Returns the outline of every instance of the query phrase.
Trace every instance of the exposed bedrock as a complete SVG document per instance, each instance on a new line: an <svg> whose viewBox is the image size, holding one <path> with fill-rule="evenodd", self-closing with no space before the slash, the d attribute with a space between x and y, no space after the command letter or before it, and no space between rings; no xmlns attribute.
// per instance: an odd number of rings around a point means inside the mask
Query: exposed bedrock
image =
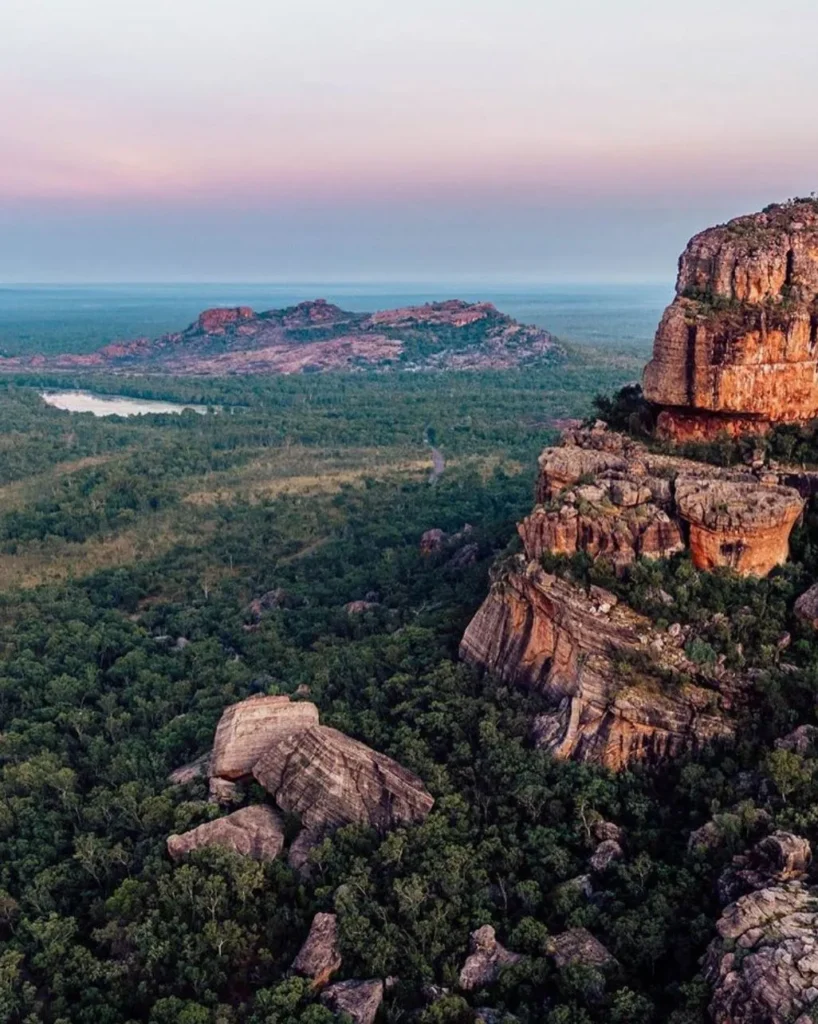
<svg viewBox="0 0 818 1024"><path fill-rule="evenodd" d="M761 432L774 423L806 421L818 415L818 203L808 200L774 207L704 231L692 238L680 260L676 297L663 316L655 338L653 356L643 373L646 398L664 408L659 421L660 431L677 440L708 439L725 430L730 433Z"/></svg>
<svg viewBox="0 0 818 1024"><path fill-rule="evenodd" d="M540 692L554 704L554 711L539 718L535 727L536 741L559 757L591 761L618 771L631 761L656 760L698 747L731 732L730 711L741 687L730 673L708 675L686 658L680 637L653 628L650 622L597 587L589 595L576 585L545 572L538 564L520 557L495 571L491 591L466 630L460 649L461 657L514 684Z"/></svg>
<svg viewBox="0 0 818 1024"><path fill-rule="evenodd" d="M618 573L639 558L667 558L689 546L694 564L705 571L727 566L744 575L764 575L787 558L790 533L805 504L797 489L781 486L775 474L761 475L746 469L727 469L653 452L623 435L598 428L565 432L561 445L545 449L540 457L536 507L517 527L528 558L539 559L546 552L569 555L579 552L608 560Z"/></svg>

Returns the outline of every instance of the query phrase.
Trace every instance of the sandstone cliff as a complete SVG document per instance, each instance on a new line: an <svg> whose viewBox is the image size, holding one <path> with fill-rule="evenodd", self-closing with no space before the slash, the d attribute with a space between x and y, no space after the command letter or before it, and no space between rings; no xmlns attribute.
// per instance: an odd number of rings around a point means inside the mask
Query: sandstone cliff
<svg viewBox="0 0 818 1024"><path fill-rule="evenodd" d="M711 438L724 429L731 433L764 431L771 423L806 421L818 415L818 202L805 200L768 208L765 212L735 219L728 224L706 230L692 239L680 259L676 297L664 314L655 339L653 357L644 372L644 391L648 400L664 408L658 420L660 431L677 440Z"/></svg>
<svg viewBox="0 0 818 1024"><path fill-rule="evenodd" d="M617 771L633 760L654 760L688 750L730 733L730 712L739 688L732 675L708 676L687 661L679 637L653 628L650 622L596 587L590 595L574 584L545 572L538 564L519 558L495 571L491 591L465 632L460 649L461 658L517 685L539 691L553 703L554 711L541 717L536 724L537 742L558 757L596 762Z"/></svg>

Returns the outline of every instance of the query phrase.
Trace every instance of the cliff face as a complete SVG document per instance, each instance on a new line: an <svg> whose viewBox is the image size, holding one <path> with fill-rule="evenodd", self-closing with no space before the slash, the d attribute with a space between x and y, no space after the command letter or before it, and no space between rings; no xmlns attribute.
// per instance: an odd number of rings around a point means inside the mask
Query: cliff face
<svg viewBox="0 0 818 1024"><path fill-rule="evenodd" d="M653 357L644 372L644 389L647 399L663 407L658 429L676 440L709 439L724 430L733 434L764 431L772 423L805 421L818 415L818 202L803 201L786 204L706 230L692 239L681 258L674 301L665 312L656 335Z"/></svg>
<svg viewBox="0 0 818 1024"><path fill-rule="evenodd" d="M692 749L730 732L729 710L738 691L736 680L725 672L719 678L706 676L686 659L679 637L653 629L650 622L597 587L589 595L574 584L547 573L535 563L521 558L495 575L490 594L469 625L460 646L461 658L487 669L506 681L540 692L554 704L554 711L536 722L536 741L559 757L591 761L618 771L632 761L654 760Z"/></svg>

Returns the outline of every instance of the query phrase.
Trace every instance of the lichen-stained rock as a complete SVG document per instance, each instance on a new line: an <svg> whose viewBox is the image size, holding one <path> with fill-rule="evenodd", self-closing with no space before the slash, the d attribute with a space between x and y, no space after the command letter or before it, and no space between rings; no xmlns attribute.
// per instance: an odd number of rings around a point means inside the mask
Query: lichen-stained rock
<svg viewBox="0 0 818 1024"><path fill-rule="evenodd" d="M460 649L461 657L516 685L539 691L553 702L555 711L539 717L535 724L535 740L558 757L597 762L616 771L635 760L656 760L699 747L731 732L730 711L741 689L733 675L711 676L685 658L681 637L653 628L649 621L626 606L589 595L575 584L545 572L538 564L518 558L494 570L491 591L465 632Z"/></svg>
<svg viewBox="0 0 818 1024"><path fill-rule="evenodd" d="M226 816L203 824L183 834L170 836L167 841L168 852L173 859L177 860L193 850L209 846L222 846L244 856L266 861L275 859L283 848L285 836L283 819L276 810L268 806L254 805L236 811Z"/></svg>
<svg viewBox="0 0 818 1024"><path fill-rule="evenodd" d="M460 972L458 984L463 991L472 991L484 988L494 983L503 967L517 963L522 959L520 954L509 951L497 941L494 928L486 924L470 934L470 953Z"/></svg>
<svg viewBox="0 0 818 1024"><path fill-rule="evenodd" d="M791 882L755 891L743 896L725 909L717 925L719 937L711 943L705 959L704 976L712 987L710 1014L714 1024L787 1024L801 1020L810 1021L818 998L818 900L816 894L799 882Z"/></svg>
<svg viewBox="0 0 818 1024"><path fill-rule="evenodd" d="M281 809L299 814L306 829L334 828L353 823L365 823L384 830L399 823L421 821L427 816L434 802L419 778L390 758L332 728L315 725L283 738L272 745L254 766L253 775L274 798Z"/></svg>
<svg viewBox="0 0 818 1024"><path fill-rule="evenodd" d="M679 475L674 486L679 514L690 526L690 546L692 558L697 568L707 570L727 566L744 575L766 576L772 568L785 562L789 552L789 536L796 521L803 511L804 503L798 492L788 487L760 485L757 481L706 479L697 476Z"/></svg>
<svg viewBox="0 0 818 1024"><path fill-rule="evenodd" d="M818 415L818 350L818 202L807 200L770 207L762 213L740 217L723 226L708 229L692 238L681 258L674 301L665 312L656 335L653 356L644 373L645 397L665 409L659 417L659 429L677 440L712 439L720 432L764 431L771 423L806 421Z"/></svg>
<svg viewBox="0 0 818 1024"><path fill-rule="evenodd" d="M343 965L338 943L338 927L336 915L331 913L317 913L314 918L308 936L292 964L292 971L312 979L316 986L325 986L330 978Z"/></svg>
<svg viewBox="0 0 818 1024"><path fill-rule="evenodd" d="M339 982L329 986L321 995L321 1002L337 1014L347 1013L355 1024L373 1024L383 999L384 991L383 982L377 978L368 980L351 980Z"/></svg>
<svg viewBox="0 0 818 1024"><path fill-rule="evenodd" d="M311 702L291 702L288 696L256 695L230 706L223 713L216 731L209 770L211 777L229 780L248 778L260 756L277 740L291 735L318 723L318 709Z"/></svg>
<svg viewBox="0 0 818 1024"><path fill-rule="evenodd" d="M566 967L578 965L599 968L611 968L617 966L617 961L602 943L586 929L581 927L568 930L547 940L546 953L552 957L557 967L561 969Z"/></svg>

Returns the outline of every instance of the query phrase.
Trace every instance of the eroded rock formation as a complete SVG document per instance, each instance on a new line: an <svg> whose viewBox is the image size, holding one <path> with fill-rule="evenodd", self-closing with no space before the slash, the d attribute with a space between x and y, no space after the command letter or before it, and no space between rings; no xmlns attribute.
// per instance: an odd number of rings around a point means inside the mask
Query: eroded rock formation
<svg viewBox="0 0 818 1024"><path fill-rule="evenodd" d="M655 339L653 357L644 372L645 397L663 408L658 429L676 440L711 439L723 430L733 434L764 431L772 423L807 421L818 414L818 201L808 200L774 206L702 232L692 239L680 259L675 298L664 314Z"/></svg>
<svg viewBox="0 0 818 1024"><path fill-rule="evenodd" d="M328 829L356 822L384 829L404 821L421 821L427 816L434 802L417 777L393 760L329 727L316 725L306 730L297 732L272 744L254 766L253 775L284 810L297 813L306 829Z"/></svg>
<svg viewBox="0 0 818 1024"><path fill-rule="evenodd" d="M804 838L785 831L776 831L760 841L748 852L734 857L731 864L721 873L717 885L719 898L723 904L732 903L741 896L751 891L790 881L798 881L805 878L812 861L812 854L809 842Z"/></svg>
<svg viewBox="0 0 818 1024"><path fill-rule="evenodd" d="M731 731L729 714L739 690L738 682L730 673L710 674L688 661L679 635L655 629L649 621L597 587L591 596L573 583L545 572L538 564L519 557L494 570L491 591L465 632L460 649L462 659L481 666L509 682L539 691L553 702L556 710L539 718L535 727L537 742L559 757L597 762L617 771L632 760L653 760L696 748Z"/></svg>
<svg viewBox="0 0 818 1024"><path fill-rule="evenodd" d="M283 818L272 807L255 805L240 809L226 816L203 824L183 834L171 835L167 841L168 852L175 861L193 850L209 846L222 846L236 853L259 860L274 860L283 848L285 839Z"/></svg>
<svg viewBox="0 0 818 1024"><path fill-rule="evenodd" d="M748 893L725 909L717 925L719 937L711 943L706 957L704 975L714 989L709 1011L714 1024L807 1024L814 1019L810 1011L818 1001L818 906L815 893L799 882L790 882Z"/></svg>
<svg viewBox="0 0 818 1024"><path fill-rule="evenodd" d="M470 953L460 972L458 983L462 991L472 991L484 988L494 983L503 967L521 961L521 955L508 950L497 941L494 928L486 924L470 934Z"/></svg>
<svg viewBox="0 0 818 1024"><path fill-rule="evenodd" d="M557 967L561 969L567 967L577 965L599 968L609 968L617 966L617 961L602 943L586 929L581 927L568 930L547 940L546 953L552 957Z"/></svg>
<svg viewBox="0 0 818 1024"><path fill-rule="evenodd" d="M694 564L704 570L727 566L742 574L764 575L787 558L790 533L805 504L797 490L779 484L776 474L723 468L656 453L625 436L598 426L593 429L566 431L560 445L546 449L540 457L536 507L517 529L529 558L538 559L546 552L569 555L582 551L594 558L606 558L620 572L639 557L666 558L685 549L687 537Z"/></svg>

